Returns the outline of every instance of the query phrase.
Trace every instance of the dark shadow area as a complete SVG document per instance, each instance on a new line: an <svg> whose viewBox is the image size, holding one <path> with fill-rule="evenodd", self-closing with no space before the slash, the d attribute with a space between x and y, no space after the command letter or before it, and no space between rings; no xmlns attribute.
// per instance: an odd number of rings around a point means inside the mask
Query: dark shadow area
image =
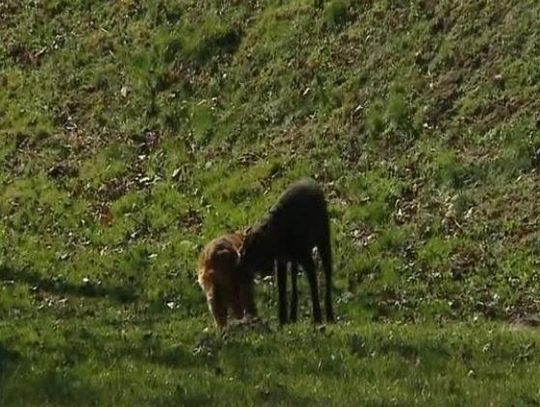
<svg viewBox="0 0 540 407"><path fill-rule="evenodd" d="M98 283L89 281L82 284L75 284L57 276L53 276L46 278L33 271L25 270L16 270L6 266L0 266L0 281L12 281L25 283L31 285L33 291L44 291L60 295L68 295L89 297L94 298L98 297L107 298L123 303L133 302L139 298L135 287L131 285L119 286L108 286Z"/></svg>
<svg viewBox="0 0 540 407"><path fill-rule="evenodd" d="M11 374L14 370L15 366L21 361L22 357L17 351L11 350L4 345L5 344L0 343L0 393L5 381Z"/></svg>

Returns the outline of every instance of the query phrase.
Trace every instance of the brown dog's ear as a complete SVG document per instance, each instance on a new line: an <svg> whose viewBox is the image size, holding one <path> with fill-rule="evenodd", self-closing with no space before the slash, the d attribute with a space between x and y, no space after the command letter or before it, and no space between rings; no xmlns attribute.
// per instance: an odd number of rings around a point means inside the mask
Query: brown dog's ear
<svg viewBox="0 0 540 407"><path fill-rule="evenodd" d="M250 227L249 225L242 233L244 237L250 233L252 229L251 225Z"/></svg>

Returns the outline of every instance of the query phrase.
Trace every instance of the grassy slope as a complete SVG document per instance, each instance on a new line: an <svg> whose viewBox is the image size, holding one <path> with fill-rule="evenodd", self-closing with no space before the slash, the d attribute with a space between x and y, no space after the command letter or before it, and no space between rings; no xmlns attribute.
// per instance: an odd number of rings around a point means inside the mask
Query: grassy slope
<svg viewBox="0 0 540 407"><path fill-rule="evenodd" d="M322 395L347 398L336 387L343 375L360 384L357 395L372 394L374 402L441 399L454 400L536 396L534 335L501 331L493 360L481 349L493 339L488 326L449 328L440 332L430 324L454 320L505 320L539 311L538 269L540 249L538 222L540 139L535 113L539 111L540 9L536 1L479 2L473 1L333 1L319 7L312 1L246 3L166 1L143 7L138 2L52 1L40 3L9 1L0 4L0 271L0 358L0 392L8 401L36 399L70 403L82 393L90 401L173 400L212 397L254 397L311 398L314 381L319 381ZM324 186L332 205L338 313L352 325L333 328L330 337L312 335L306 325L287 333L233 335L210 359L192 351L203 338L197 337L209 320L200 290L194 283L194 264L202 243L225 230L243 227L261 216L288 182L302 175L316 176ZM313 342L322 365L335 345L344 370L329 361L328 376L319 376L316 366L300 375L296 363L310 367ZM258 289L261 310L271 319L275 314L274 291L267 283ZM418 369L407 364L410 348L432 360L420 377L404 378ZM354 336L359 334L376 355L358 357ZM250 375L241 352L251 352L259 367ZM302 312L309 317L307 290L303 284ZM469 362L480 366L480 374L465 376ZM396 322L426 322L428 326L398 327ZM490 391L508 380L516 380L503 392ZM275 355L288 344L296 348L285 355ZM278 377L289 372L292 382L283 384ZM460 346L469 350L465 356L455 350Z"/></svg>

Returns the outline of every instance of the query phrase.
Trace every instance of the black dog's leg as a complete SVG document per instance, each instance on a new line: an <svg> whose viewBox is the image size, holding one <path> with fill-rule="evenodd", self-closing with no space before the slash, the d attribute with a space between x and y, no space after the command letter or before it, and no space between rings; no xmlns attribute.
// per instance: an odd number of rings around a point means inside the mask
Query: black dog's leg
<svg viewBox="0 0 540 407"><path fill-rule="evenodd" d="M313 259L311 255L311 250L302 257L301 264L305 272L308 279L309 284L311 293L312 305L313 318L315 323L318 324L322 323L322 316L319 298L317 277L315 269L315 265Z"/></svg>
<svg viewBox="0 0 540 407"><path fill-rule="evenodd" d="M292 294L291 298L290 317L290 322L296 322L297 320L298 297L297 286L298 266L296 262L291 262L291 276Z"/></svg>
<svg viewBox="0 0 540 407"><path fill-rule="evenodd" d="M277 279L279 298L279 320L281 325L288 323L287 314L287 297L286 293L287 277L287 262L279 260L277 266Z"/></svg>
<svg viewBox="0 0 540 407"><path fill-rule="evenodd" d="M329 235L327 235L322 243L318 246L322 264L323 266L325 277L325 306L326 316L327 322L334 322L335 320L333 308L332 303L332 260L331 245Z"/></svg>

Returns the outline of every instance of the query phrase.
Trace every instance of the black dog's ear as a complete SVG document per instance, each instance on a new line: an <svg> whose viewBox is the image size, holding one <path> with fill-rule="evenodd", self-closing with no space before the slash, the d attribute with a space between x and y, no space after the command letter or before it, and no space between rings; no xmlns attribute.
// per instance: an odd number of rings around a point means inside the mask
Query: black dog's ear
<svg viewBox="0 0 540 407"><path fill-rule="evenodd" d="M248 232L249 234L249 228L242 232L242 241L239 246L237 250L238 258L240 260L242 259L245 249L246 237Z"/></svg>
<svg viewBox="0 0 540 407"><path fill-rule="evenodd" d="M243 256L244 246L245 241L243 241L240 245L236 251L238 256L239 261Z"/></svg>

